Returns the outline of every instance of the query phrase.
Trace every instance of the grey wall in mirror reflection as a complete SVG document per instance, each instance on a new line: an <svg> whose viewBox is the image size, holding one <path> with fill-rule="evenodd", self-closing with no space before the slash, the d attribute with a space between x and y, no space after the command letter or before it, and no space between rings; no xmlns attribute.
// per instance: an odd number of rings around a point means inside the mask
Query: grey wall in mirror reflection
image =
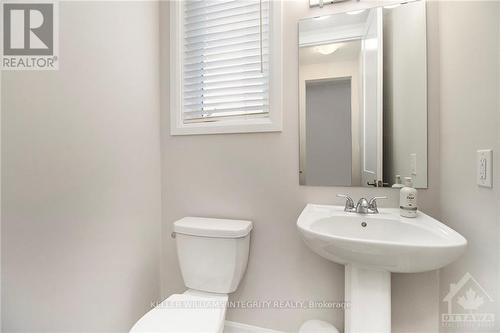
<svg viewBox="0 0 500 333"><path fill-rule="evenodd" d="M301 20L299 24L299 88L300 132L300 184L316 186L371 186L400 187L397 180L411 177L416 188L427 188L427 82L426 13L424 0L395 6L375 8Z"/></svg>

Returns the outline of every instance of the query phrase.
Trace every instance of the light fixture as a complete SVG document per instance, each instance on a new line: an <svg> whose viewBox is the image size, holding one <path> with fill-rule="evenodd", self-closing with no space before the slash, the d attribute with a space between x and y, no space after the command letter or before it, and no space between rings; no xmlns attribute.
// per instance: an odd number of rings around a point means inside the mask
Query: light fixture
<svg viewBox="0 0 500 333"><path fill-rule="evenodd" d="M342 45L343 44L337 43L335 44L330 44L322 45L314 47L314 51L315 51L323 55L328 55L333 53L339 49Z"/></svg>
<svg viewBox="0 0 500 333"><path fill-rule="evenodd" d="M357 15L362 13L367 9L362 9L360 10L348 11L347 14L352 15Z"/></svg>
<svg viewBox="0 0 500 333"><path fill-rule="evenodd" d="M324 5L333 4L349 1L351 0L309 0L309 6L312 7L317 7L323 8ZM359 2L361 0L355 0Z"/></svg>

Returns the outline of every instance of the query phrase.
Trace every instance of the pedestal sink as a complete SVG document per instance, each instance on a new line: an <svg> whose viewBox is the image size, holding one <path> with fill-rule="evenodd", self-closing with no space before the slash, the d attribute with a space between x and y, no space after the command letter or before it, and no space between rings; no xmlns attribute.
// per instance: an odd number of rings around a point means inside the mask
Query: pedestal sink
<svg viewBox="0 0 500 333"><path fill-rule="evenodd" d="M379 209L379 214L360 214L344 212L344 207L308 204L298 218L297 226L306 244L319 255L334 262L345 265L345 299L348 304L345 314L345 333L362 333L366 332L389 333L391 329L391 295L390 272L407 273L428 271L443 267L455 260L464 252L467 245L466 239L457 232L422 212L415 218L404 218L399 216L399 209Z"/></svg>

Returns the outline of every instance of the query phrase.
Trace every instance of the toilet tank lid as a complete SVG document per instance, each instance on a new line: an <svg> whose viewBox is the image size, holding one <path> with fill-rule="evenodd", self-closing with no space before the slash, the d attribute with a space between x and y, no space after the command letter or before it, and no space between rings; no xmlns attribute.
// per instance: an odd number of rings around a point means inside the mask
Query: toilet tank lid
<svg viewBox="0 0 500 333"><path fill-rule="evenodd" d="M247 236L252 229L252 222L243 220L220 219L212 218L190 217L186 217L174 222L174 233L205 237L224 238L239 238Z"/></svg>

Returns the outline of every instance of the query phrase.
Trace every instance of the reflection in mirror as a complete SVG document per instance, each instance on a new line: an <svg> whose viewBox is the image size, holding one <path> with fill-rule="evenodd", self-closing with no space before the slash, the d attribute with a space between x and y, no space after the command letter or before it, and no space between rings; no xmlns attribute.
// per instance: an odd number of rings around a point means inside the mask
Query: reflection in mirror
<svg viewBox="0 0 500 333"><path fill-rule="evenodd" d="M416 188L427 188L427 82L425 1L418 1L397 6L375 8L303 20L299 22L300 173L300 184L319 186L375 186L400 187L405 177L411 177Z"/></svg>

